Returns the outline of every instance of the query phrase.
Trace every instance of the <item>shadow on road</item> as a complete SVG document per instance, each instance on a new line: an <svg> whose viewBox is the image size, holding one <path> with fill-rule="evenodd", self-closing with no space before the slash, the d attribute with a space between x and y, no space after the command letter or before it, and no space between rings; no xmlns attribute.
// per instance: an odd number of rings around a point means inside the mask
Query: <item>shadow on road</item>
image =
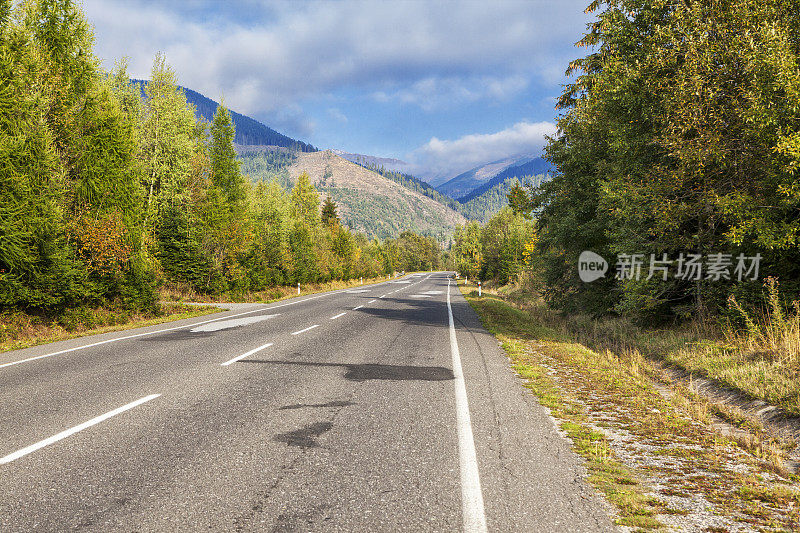
<svg viewBox="0 0 800 533"><path fill-rule="evenodd" d="M452 370L444 367L432 366L389 365L377 364L353 364L270 360L246 359L235 363L251 363L321 367L339 367L346 368L345 379L359 382L368 380L411 381L443 381L455 379Z"/></svg>

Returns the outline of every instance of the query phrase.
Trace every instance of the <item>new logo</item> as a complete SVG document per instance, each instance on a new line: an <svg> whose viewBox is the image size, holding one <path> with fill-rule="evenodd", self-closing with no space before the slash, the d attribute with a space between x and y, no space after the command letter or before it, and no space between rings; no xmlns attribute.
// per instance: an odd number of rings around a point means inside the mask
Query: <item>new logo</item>
<svg viewBox="0 0 800 533"><path fill-rule="evenodd" d="M596 280L604 276L608 269L608 263L604 258L591 251L584 251L579 255L578 266L579 276L582 281L588 283Z"/></svg>

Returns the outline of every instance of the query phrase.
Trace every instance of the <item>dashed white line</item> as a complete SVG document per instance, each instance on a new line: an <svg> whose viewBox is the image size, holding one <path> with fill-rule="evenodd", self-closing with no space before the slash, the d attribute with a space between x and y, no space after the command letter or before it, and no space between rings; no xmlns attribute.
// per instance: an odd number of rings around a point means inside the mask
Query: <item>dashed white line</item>
<svg viewBox="0 0 800 533"><path fill-rule="evenodd" d="M318 323L317 325L313 325L304 329L291 333L291 335L298 335L313 329L317 327L319 327Z"/></svg>
<svg viewBox="0 0 800 533"><path fill-rule="evenodd" d="M330 317L330 320L333 320L345 315L346 313L347 312L343 312L341 313L336 315L332 317Z"/></svg>
<svg viewBox="0 0 800 533"><path fill-rule="evenodd" d="M358 307L353 308L353 310L357 310L364 307L363 303L362 305L356 306Z"/></svg>
<svg viewBox="0 0 800 533"><path fill-rule="evenodd" d="M379 299L382 299L388 295L386 294L385 294L381 296L380 295Z"/></svg>
<svg viewBox="0 0 800 533"><path fill-rule="evenodd" d="M467 395L455 329L450 296L450 282L448 278L447 303L452 360L454 377L459 453L460 473L462 493L462 516L463 532L486 532L487 528L476 454L469 410Z"/></svg>
<svg viewBox="0 0 800 533"><path fill-rule="evenodd" d="M227 320L236 317L254 313L297 304L334 294L343 291L340 290L321 294L300 300L296 300L263 308L259 308L231 315L179 326L125 336L96 342L84 345L66 349L42 355L30 357L22 360L9 362L0 364L0 368L7 367L41 359L85 349L110 343L163 333L182 329L191 328L218 321Z"/></svg>
<svg viewBox="0 0 800 533"><path fill-rule="evenodd" d="M235 362L245 358L258 352L273 345L273 343L268 343L243 354L238 356L232 359L221 364L221 366L228 366Z"/></svg>
<svg viewBox="0 0 800 533"><path fill-rule="evenodd" d="M160 396L160 394L152 394L113 410L59 433L55 435L0 458L0 464L4 464L13 461L83 430L140 405L150 401Z"/></svg>
<svg viewBox="0 0 800 533"><path fill-rule="evenodd" d="M370 300L369 302L366 303L370 304L376 302L376 299L372 299L374 300Z"/></svg>

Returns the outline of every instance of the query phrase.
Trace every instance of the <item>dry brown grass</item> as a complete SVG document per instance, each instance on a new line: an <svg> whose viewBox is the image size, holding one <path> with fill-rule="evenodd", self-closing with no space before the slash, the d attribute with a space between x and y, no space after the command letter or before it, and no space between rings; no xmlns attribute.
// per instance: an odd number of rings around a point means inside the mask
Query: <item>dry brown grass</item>
<svg viewBox="0 0 800 533"><path fill-rule="evenodd" d="M101 307L84 307L68 310L58 315L31 314L20 311L8 311L0 314L0 352L14 350L51 342L84 336L145 326L202 315L219 311L213 307L200 307L172 303L161 305L157 311L147 312L132 312L124 309Z"/></svg>

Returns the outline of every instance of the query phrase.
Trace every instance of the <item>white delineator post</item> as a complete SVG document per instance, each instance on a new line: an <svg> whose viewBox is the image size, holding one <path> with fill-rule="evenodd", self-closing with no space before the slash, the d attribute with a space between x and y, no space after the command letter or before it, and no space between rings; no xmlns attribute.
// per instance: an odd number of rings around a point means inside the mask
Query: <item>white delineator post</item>
<svg viewBox="0 0 800 533"><path fill-rule="evenodd" d="M363 277L360 277L360 284L363 285Z"/></svg>
<svg viewBox="0 0 800 533"><path fill-rule="evenodd" d="M300 295L300 283L298 283L297 288L297 294Z"/></svg>
<svg viewBox="0 0 800 533"><path fill-rule="evenodd" d="M481 281L478 281L478 291L479 297L482 296L482 292Z"/></svg>

